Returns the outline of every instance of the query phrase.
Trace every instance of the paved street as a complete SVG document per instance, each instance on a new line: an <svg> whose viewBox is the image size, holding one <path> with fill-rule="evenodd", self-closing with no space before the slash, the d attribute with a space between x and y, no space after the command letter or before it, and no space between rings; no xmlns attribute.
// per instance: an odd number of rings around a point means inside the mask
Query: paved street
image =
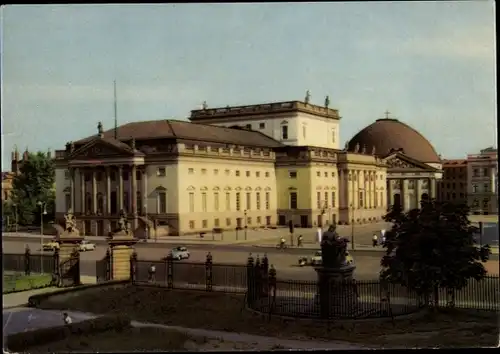
<svg viewBox="0 0 500 354"><path fill-rule="evenodd" d="M267 252L270 263L274 265L278 273L278 278L285 279L316 280L316 273L312 267L298 267L298 259L299 255L312 256L313 250L287 250L283 251L272 249ZM212 246L206 248L202 248L203 245L199 245L195 248L187 247L190 249L191 257L189 261L198 262L205 262L208 250L212 255L214 264L224 263L245 265L250 251L253 255L262 257L265 252L256 248L247 249L243 248L235 249L228 249L224 248L218 249ZM360 279L373 279L378 276L381 253L377 253L374 255L365 255L355 256L357 267L355 275ZM106 250L106 245L99 245L95 251L81 253L81 275L96 276L96 260L104 258ZM153 247L140 246L136 248L139 260L150 261L158 261L167 255L173 245L162 245L158 244ZM26 244L28 244L33 253L39 253L40 247L40 243L35 241L27 242L23 242L3 241L3 253L23 253ZM145 264L149 262L140 262Z"/></svg>

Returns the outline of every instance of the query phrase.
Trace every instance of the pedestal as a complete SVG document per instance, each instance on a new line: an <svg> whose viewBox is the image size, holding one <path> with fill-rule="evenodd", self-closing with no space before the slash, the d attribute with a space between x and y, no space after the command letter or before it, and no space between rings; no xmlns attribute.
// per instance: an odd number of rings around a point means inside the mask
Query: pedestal
<svg viewBox="0 0 500 354"><path fill-rule="evenodd" d="M111 272L113 280L125 280L130 279L131 269L131 257L134 250L134 246L137 242L137 241L132 234L121 231L112 235L108 241L111 251Z"/></svg>
<svg viewBox="0 0 500 354"><path fill-rule="evenodd" d="M79 244L83 239L76 230L76 232L69 233L66 231L59 236L59 255L58 259L59 265L59 276L58 287L76 286L81 284L80 277L80 263Z"/></svg>
<svg viewBox="0 0 500 354"><path fill-rule="evenodd" d="M351 317L357 310L357 294L353 274L355 267L354 265L345 265L338 268L331 268L315 267L318 277L318 291L316 299L319 303L321 317L324 319L347 317Z"/></svg>

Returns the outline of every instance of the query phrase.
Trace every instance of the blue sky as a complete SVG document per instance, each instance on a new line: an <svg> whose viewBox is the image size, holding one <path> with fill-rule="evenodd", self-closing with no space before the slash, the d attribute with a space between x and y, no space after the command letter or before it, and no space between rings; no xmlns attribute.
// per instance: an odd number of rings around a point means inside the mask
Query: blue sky
<svg viewBox="0 0 500 354"><path fill-rule="evenodd" d="M156 119L185 119L206 100L210 107L290 100L302 100L307 89L311 91L312 103L323 104L325 95L330 95L331 106L340 110L342 145L359 130L381 117L386 109L424 134L445 158L460 157L496 143L495 38L493 1L471 1L467 2L403 2L231 4L75 5L7 6L2 8L2 156L2 170L9 170L10 152L16 144L22 150L63 149L66 142L96 133L97 122L102 120L105 130L113 126L113 80L117 79L119 123Z"/></svg>

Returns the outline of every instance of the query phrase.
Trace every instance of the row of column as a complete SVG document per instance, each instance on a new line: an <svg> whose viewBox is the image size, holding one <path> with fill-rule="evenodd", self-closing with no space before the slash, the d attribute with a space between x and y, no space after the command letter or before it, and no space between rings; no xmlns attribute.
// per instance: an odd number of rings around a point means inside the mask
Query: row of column
<svg viewBox="0 0 500 354"><path fill-rule="evenodd" d="M383 200L377 203L377 197L376 195L377 191L376 186L377 176L376 171L354 170L345 171L341 170L340 175L341 180L347 176L348 176L346 184L348 206L355 209L366 208L373 208L377 207L377 204L383 204ZM360 191L364 191L363 206L360 205ZM361 176L363 176L363 180L361 181Z"/></svg>
<svg viewBox="0 0 500 354"><path fill-rule="evenodd" d="M416 185L415 188L418 202L423 192L422 187L422 183L425 179L428 181L427 186L427 192L431 198L436 198L436 180L432 178L422 179L417 179L411 178L411 180L416 181ZM402 186L399 187L400 191L401 203L404 208L407 208L407 202L406 200L409 196L409 183L410 179L401 179L402 181ZM394 193L393 189L391 186L391 180L387 179L387 189L391 197Z"/></svg>
<svg viewBox="0 0 500 354"><path fill-rule="evenodd" d="M131 184L132 203L130 212L135 215L137 214L137 165L132 165L130 169L126 169L122 166L108 166L104 168L105 176L105 187L106 193L104 211L107 215L111 214L111 175L112 169L116 169L118 176L117 196L118 200L118 209L121 210L124 208L124 185L123 172L127 170L131 172L130 180ZM97 189L97 180L96 176L98 171L95 169L81 168L75 167L77 168L70 168L71 209L75 211L76 201L75 203L76 188L75 183L76 175L79 175L80 180L81 206L81 211L84 212L86 208L86 188L85 173L91 172L91 193L92 197L91 212L96 215L98 210ZM147 175L141 169L143 184L144 182L143 191L146 191ZM145 200L146 197L146 193L140 193Z"/></svg>

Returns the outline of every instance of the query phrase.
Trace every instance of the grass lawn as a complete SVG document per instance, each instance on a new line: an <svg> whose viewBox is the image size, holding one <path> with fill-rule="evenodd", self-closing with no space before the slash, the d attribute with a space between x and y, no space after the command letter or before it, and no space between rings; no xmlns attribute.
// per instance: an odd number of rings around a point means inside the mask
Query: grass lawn
<svg viewBox="0 0 500 354"><path fill-rule="evenodd" d="M38 274L34 275L14 274L3 274L3 293L8 293L16 291L22 291L40 288L50 285L52 278L52 274Z"/></svg>
<svg viewBox="0 0 500 354"><path fill-rule="evenodd" d="M404 319L396 319L394 325L391 321L337 322L330 324L330 329L325 323L273 317L269 320L243 309L243 296L230 294L174 290L152 287L139 287L129 286L117 288L100 288L84 293L70 293L42 303L40 308L68 309L103 314L117 314L124 313L131 318L140 321L188 327L237 332L294 339L324 339L344 341L378 347L429 347L492 346L498 343L498 324L496 312L488 313L452 311L415 316Z"/></svg>

